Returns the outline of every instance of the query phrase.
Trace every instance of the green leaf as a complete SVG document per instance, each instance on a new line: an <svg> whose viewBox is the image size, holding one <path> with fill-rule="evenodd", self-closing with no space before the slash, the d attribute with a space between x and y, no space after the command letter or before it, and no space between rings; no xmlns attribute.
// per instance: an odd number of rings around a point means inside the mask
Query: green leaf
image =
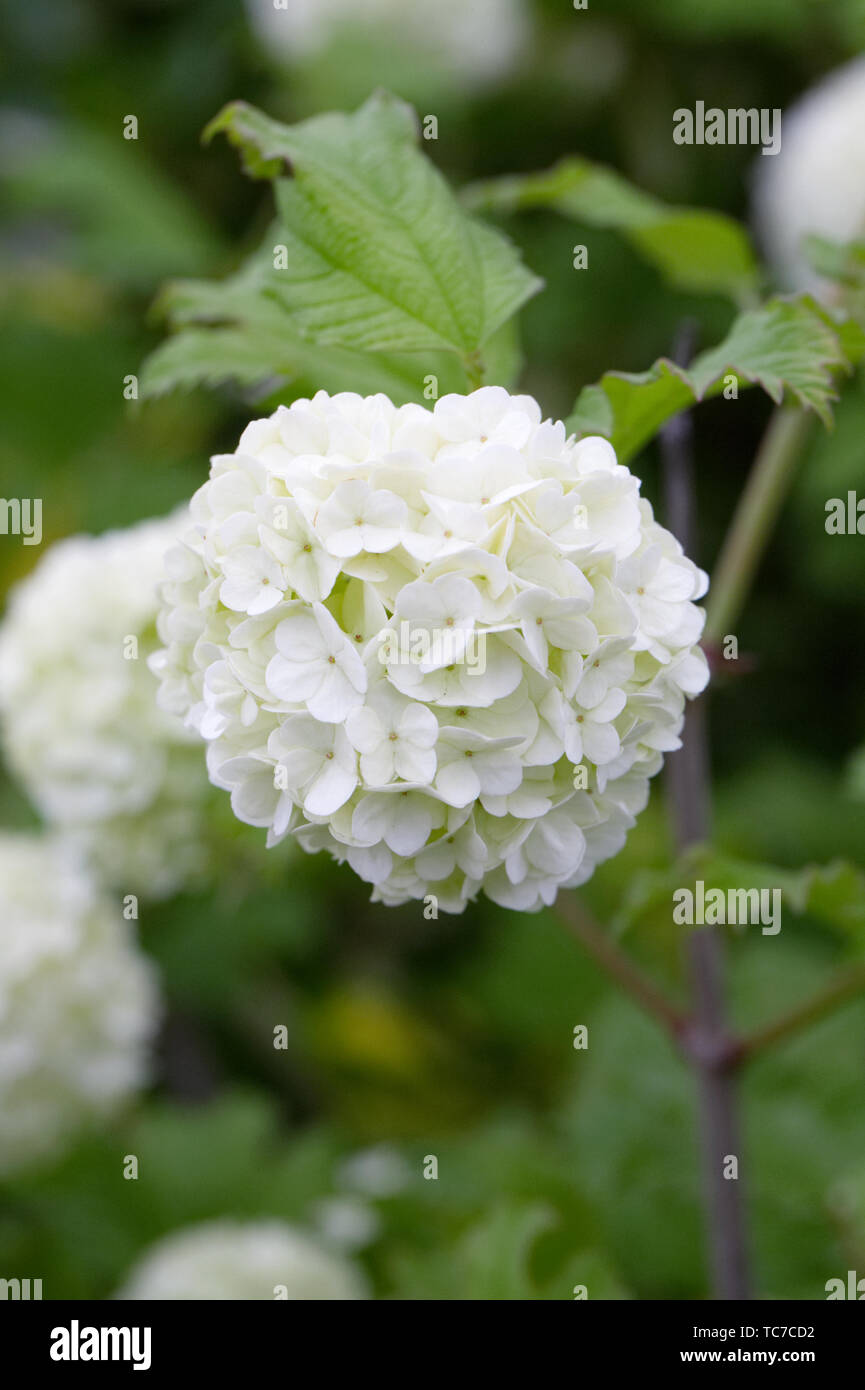
<svg viewBox="0 0 865 1390"><path fill-rule="evenodd" d="M629 1295L607 1253L594 1248L580 1250L568 1260L564 1268L552 1279L546 1282L542 1296L549 1299L559 1299L576 1300L575 1290L579 1286L585 1288L585 1299L589 1301L619 1301L627 1299Z"/></svg>
<svg viewBox="0 0 865 1390"><path fill-rule="evenodd" d="M528 1204L505 1202L497 1205L467 1232L456 1251L457 1267L461 1270L466 1298L486 1301L535 1299L539 1297L530 1273L529 1265L533 1247L539 1236L556 1224L555 1214L550 1207L539 1203Z"/></svg>
<svg viewBox="0 0 865 1390"><path fill-rule="evenodd" d="M560 1227L558 1214L548 1205L509 1198L498 1202L463 1235L456 1248L456 1267L462 1282L463 1299L491 1301L573 1300L575 1286L584 1286L588 1300L623 1299L626 1293L608 1258L595 1248L574 1248L573 1233ZM568 1252L564 1259L555 1259L555 1269L544 1269L542 1245L546 1242L554 1247L562 1244Z"/></svg>
<svg viewBox="0 0 865 1390"><path fill-rule="evenodd" d="M230 380L246 385L251 385L277 373L278 365L282 365L280 376L291 378L297 375L297 363L290 365L285 342L273 343L262 337L255 338L235 328L191 328L174 335L158 347L148 358L140 376L140 395L145 398L154 397L176 388L189 388L204 385L218 385Z"/></svg>
<svg viewBox="0 0 865 1390"><path fill-rule="evenodd" d="M804 251L814 270L826 281L835 282L833 300L841 304L859 324L865 323L865 239L842 243L813 235L805 238L803 244Z"/></svg>
<svg viewBox="0 0 865 1390"><path fill-rule="evenodd" d="M860 329L850 321L839 323L809 295L773 298L760 307L739 315L722 343L697 355L689 370L663 357L644 373L607 372L599 383L583 388L567 427L581 435L598 433L611 440L622 463L632 458L669 418L695 403L723 392L726 376L734 374L739 384L760 385L778 405L787 391L800 405L814 411L828 428L832 425L831 402L838 398L832 372L850 369L850 363L860 358L865 340Z"/></svg>
<svg viewBox="0 0 865 1390"><path fill-rule="evenodd" d="M806 255L814 270L823 277L836 280L843 284L860 290L865 289L865 241L855 241L847 243L840 243L814 235L805 238L803 244Z"/></svg>
<svg viewBox="0 0 865 1390"><path fill-rule="evenodd" d="M461 390L484 379L511 385L520 365L513 315L538 284L503 235L466 216L442 177L416 147L415 118L410 108L392 98L378 97L352 116L328 115L288 128L239 102L225 109L206 132L224 131L239 149L250 172L271 176L291 170L275 187L281 220L271 228L262 245L237 273L221 283L184 280L168 286L155 306L179 332L153 352L141 371L142 396L229 380L279 391L287 386L386 393L396 404L427 398L427 378L434 377L436 394Z"/></svg>
<svg viewBox="0 0 865 1390"><path fill-rule="evenodd" d="M861 953L865 947L865 876L857 867L842 861L836 861L826 866L810 865L786 876L782 889L785 899L795 911L804 914L840 932Z"/></svg>
<svg viewBox="0 0 865 1390"><path fill-rule="evenodd" d="M703 880L707 894L710 889L731 890L781 890L781 929L788 923L790 913L797 917L806 917L840 935L847 947L857 954L865 947L865 873L841 859L826 865L810 864L794 870L732 856L707 845L694 847L668 868L645 871L634 877L613 925L620 932L650 922L656 932L668 930L672 918L674 890L681 888L693 889L696 880ZM676 926L672 929L680 933L688 928Z"/></svg>
<svg viewBox="0 0 865 1390"><path fill-rule="evenodd" d="M451 354L410 355L368 354L335 347L324 347L302 336L288 311L273 294L272 247L280 232L271 232L264 250L253 255L240 271L222 282L178 281L166 286L153 309L179 331L159 345L142 366L139 385L142 398L155 397L171 390L214 385L230 380L245 386L285 388L290 383L333 392L352 389L366 395L384 391L396 404L422 399L425 375L437 376L439 393L465 389L465 376ZM487 345L486 356L494 381L515 375L519 357L509 323Z"/></svg>
<svg viewBox="0 0 865 1390"><path fill-rule="evenodd" d="M465 197L470 206L485 211L512 211L540 207L549 207L580 223L617 230L674 286L692 292L725 294L739 301L752 293L757 283L758 267L747 233L737 221L723 214L705 210L673 207L628 183L617 172L581 158L569 158L542 173L496 179L472 186Z"/></svg>
<svg viewBox="0 0 865 1390"><path fill-rule="evenodd" d="M379 94L352 115L327 114L290 127L278 124L244 103L231 103L209 125L206 136L222 130L241 151L246 166L253 174L273 177L281 170L291 173L275 185L287 265L275 273L273 294L291 312L297 331L321 344L371 352L454 352L472 368L483 345L541 285L523 265L516 250L501 234L467 216L442 176L418 148L416 122L412 109L393 97Z"/></svg>

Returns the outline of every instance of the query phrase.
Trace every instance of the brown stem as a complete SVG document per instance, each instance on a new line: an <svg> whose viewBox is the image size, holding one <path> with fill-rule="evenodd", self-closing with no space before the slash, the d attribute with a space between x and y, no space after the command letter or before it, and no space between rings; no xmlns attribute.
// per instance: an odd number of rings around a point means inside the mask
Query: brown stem
<svg viewBox="0 0 865 1390"><path fill-rule="evenodd" d="M744 1205L738 1174L740 1146L734 1045L726 1018L723 941L716 931L704 928L691 937L688 954L694 1011L680 1042L697 1079L710 1264L715 1297L724 1300L742 1300L750 1297ZM684 724L681 748L668 760L667 783L679 853L708 838L710 830L710 768L704 704L700 701L690 707ZM694 480L691 416L684 413L671 422L660 434L668 521L687 552L692 554L695 543L696 496ZM736 1161L736 1177L726 1176L732 1159Z"/></svg>
<svg viewBox="0 0 865 1390"><path fill-rule="evenodd" d="M741 1146L735 1066L737 1054L727 1029L723 977L723 953L719 936L711 927L696 931L688 944L695 1005L693 1024L683 1041L698 1081L702 1158L710 1240L709 1256L715 1297L722 1300L746 1300L750 1297L744 1205L738 1172ZM731 1163L736 1163L735 1175L727 1176Z"/></svg>
<svg viewBox="0 0 865 1390"><path fill-rule="evenodd" d="M614 939L599 926L575 897L561 894L555 905L555 912L587 952L636 1002L652 1016L676 1039L681 1035L686 1023L685 1015L616 943Z"/></svg>
<svg viewBox="0 0 865 1390"><path fill-rule="evenodd" d="M796 1006L773 1022L740 1039L736 1046L735 1062L741 1064L825 1017L841 1004L850 1000L865 990L865 966L857 965L841 971L820 991L810 999Z"/></svg>

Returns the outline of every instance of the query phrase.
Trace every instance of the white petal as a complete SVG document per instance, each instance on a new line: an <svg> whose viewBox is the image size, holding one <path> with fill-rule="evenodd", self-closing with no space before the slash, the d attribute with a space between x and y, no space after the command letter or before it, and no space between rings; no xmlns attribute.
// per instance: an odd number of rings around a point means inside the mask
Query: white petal
<svg viewBox="0 0 865 1390"><path fill-rule="evenodd" d="M480 782L477 774L471 766L471 760L463 754L438 769L435 784L436 790L449 804L458 807L465 806L476 800L480 793Z"/></svg>
<svg viewBox="0 0 865 1390"><path fill-rule="evenodd" d="M353 770L334 759L325 762L321 771L309 788L304 798L304 808L310 815L329 816L339 809L350 798L357 784L357 777Z"/></svg>

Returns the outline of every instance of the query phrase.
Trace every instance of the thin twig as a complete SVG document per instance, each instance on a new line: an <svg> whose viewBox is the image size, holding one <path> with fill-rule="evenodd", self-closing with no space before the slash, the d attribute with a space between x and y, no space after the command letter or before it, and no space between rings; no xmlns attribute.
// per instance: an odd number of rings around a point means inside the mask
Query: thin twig
<svg viewBox="0 0 865 1390"><path fill-rule="evenodd" d="M686 1016L640 968L629 955L618 946L614 939L597 924L579 901L573 896L561 894L555 905L555 912L588 953L639 1005L651 1015L676 1039L680 1036L686 1024Z"/></svg>
<svg viewBox="0 0 865 1390"><path fill-rule="evenodd" d="M486 365L478 349L465 355L463 359L463 365L471 391L478 389L484 384L486 372Z"/></svg>
<svg viewBox="0 0 865 1390"><path fill-rule="evenodd" d="M755 1030L737 1042L735 1060L738 1066L792 1036L826 1016L841 1004L849 1001L865 991L865 966L857 965L841 971L818 993L769 1024Z"/></svg>

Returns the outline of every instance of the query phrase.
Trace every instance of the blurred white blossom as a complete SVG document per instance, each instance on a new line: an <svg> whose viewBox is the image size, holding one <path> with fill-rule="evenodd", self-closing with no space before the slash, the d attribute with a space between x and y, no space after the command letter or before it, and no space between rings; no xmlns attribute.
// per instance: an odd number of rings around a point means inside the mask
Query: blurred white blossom
<svg viewBox="0 0 865 1390"><path fill-rule="evenodd" d="M377 1212L372 1206L355 1195L336 1195L322 1199L313 1205L311 1213L317 1229L330 1247L350 1253L363 1248L375 1240L380 1230L380 1220Z"/></svg>
<svg viewBox="0 0 865 1390"><path fill-rule="evenodd" d="M603 438L568 439L563 423L543 422L536 401L492 387L439 400L432 412L414 404L397 408L385 397L318 394L246 427L236 453L214 458L210 478L191 501L189 529L173 556L158 627L166 645L151 661L162 678L160 702L208 739L208 768L241 820L267 829L269 845L293 833L306 850L326 849L374 886L373 900L394 904L434 894L443 910L458 912L481 890L503 906L535 911L620 849L667 750L678 748L685 698L704 688L708 668L698 644L704 616L694 604L707 582L639 496L639 484ZM248 568L251 554L267 556L266 583L237 587L238 559Z"/></svg>
<svg viewBox="0 0 865 1390"><path fill-rule="evenodd" d="M180 514L96 536L79 535L52 545L30 575L13 589L0 630L0 727L7 762L47 824L64 829L80 843L104 877L121 890L156 897L176 890L204 865L203 819L208 783L200 749L181 723L156 705L156 684L146 662L156 643L155 622L165 552L178 538Z"/></svg>
<svg viewBox="0 0 865 1390"><path fill-rule="evenodd" d="M472 84L498 77L511 70L528 37L530 15L525 0L472 0L471 5L459 0L441 0L433 7L424 0L275 0L246 0L252 26L267 50L282 52L289 61L302 61L326 48L334 38L346 31L399 42L407 53L424 54L447 63L453 74Z"/></svg>
<svg viewBox="0 0 865 1390"><path fill-rule="evenodd" d="M75 848L56 837L7 832L0 834L0 1174L50 1156L86 1124L108 1117L146 1081L148 1050L157 1020L157 992L151 965L136 947L119 905L104 899Z"/></svg>
<svg viewBox="0 0 865 1390"><path fill-rule="evenodd" d="M338 1180L341 1185L371 1198L391 1197L404 1190L411 1182L411 1170L406 1160L396 1148L384 1143L357 1152L344 1160L339 1169Z"/></svg>
<svg viewBox="0 0 865 1390"><path fill-rule="evenodd" d="M320 1243L279 1220L263 1220L247 1222L215 1221L176 1232L157 1243L137 1263L117 1297L126 1300L340 1300L361 1299L367 1297L366 1281L357 1267L347 1259L324 1248Z"/></svg>
<svg viewBox="0 0 865 1390"><path fill-rule="evenodd" d="M801 98L782 117L782 152L773 158L758 160L754 191L755 220L768 257L785 289L807 290L824 298L832 289L811 267L802 247L803 238L811 234L839 243L865 239L865 57L859 57L829 75Z"/></svg>

